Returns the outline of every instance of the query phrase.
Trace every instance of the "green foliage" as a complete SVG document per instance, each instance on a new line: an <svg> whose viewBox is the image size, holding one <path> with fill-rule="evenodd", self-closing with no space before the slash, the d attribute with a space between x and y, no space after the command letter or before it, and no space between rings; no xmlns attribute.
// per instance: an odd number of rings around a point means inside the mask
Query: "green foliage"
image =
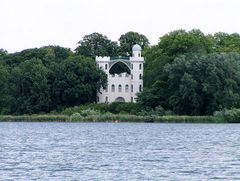
<svg viewBox="0 0 240 181"><path fill-rule="evenodd" d="M23 51L12 54L9 54L4 57L4 61L9 65L13 67L14 66L18 66L21 62L35 58L41 60L43 64L47 66L53 62L60 62L65 59L69 56L73 54L69 48L65 48L58 46L46 46L46 47L30 49L23 50Z"/></svg>
<svg viewBox="0 0 240 181"><path fill-rule="evenodd" d="M19 64L19 66L12 69L10 83L11 81L12 97L13 97L12 108L11 108L13 113L27 113L29 114L41 112L49 112L50 100L49 87L47 78L49 73L47 68L43 64L41 60L33 58L35 59L27 60Z"/></svg>
<svg viewBox="0 0 240 181"><path fill-rule="evenodd" d="M79 113L75 113L70 116L70 121L74 122L75 121L79 121L83 119L83 116Z"/></svg>
<svg viewBox="0 0 240 181"><path fill-rule="evenodd" d="M87 110L82 110L80 113L80 115L84 117L92 115L99 115L99 111L97 111L93 109L85 109Z"/></svg>
<svg viewBox="0 0 240 181"><path fill-rule="evenodd" d="M15 116L11 116L7 115L5 116L0 116L0 122L31 122L65 122L69 120L69 116L63 115L27 115Z"/></svg>
<svg viewBox="0 0 240 181"><path fill-rule="evenodd" d="M8 70L6 66L5 66L0 63L0 114L8 113L9 111L9 103L10 99L9 90L9 83L8 85L9 77L10 75Z"/></svg>
<svg viewBox="0 0 240 181"><path fill-rule="evenodd" d="M144 87L150 88L148 87L150 87L157 81L161 79L162 79L163 73L162 75L164 66L172 61L170 57L163 54L161 49L157 46L152 46L154 47L146 48L144 52L145 57L144 74L143 81L144 79Z"/></svg>
<svg viewBox="0 0 240 181"><path fill-rule="evenodd" d="M95 32L89 35L84 36L82 40L78 42L79 46L75 49L76 53L76 54L81 55L88 57L94 58L97 56L115 56L117 55L118 47L117 43L110 40L104 35Z"/></svg>
<svg viewBox="0 0 240 181"><path fill-rule="evenodd" d="M105 113L108 112L109 108L109 104L103 104L105 103L99 104L92 103L90 104L85 104L77 106L65 108L63 111L60 112L63 114L71 115L75 113L80 113L80 112L85 110L92 109L97 111L101 113Z"/></svg>
<svg viewBox="0 0 240 181"><path fill-rule="evenodd" d="M127 56L131 55L132 52L132 48L134 44L139 44L142 48L143 49L149 45L149 40L143 35L136 32L134 32L130 31L120 36L119 40L120 44L120 47L119 54L123 56Z"/></svg>
<svg viewBox="0 0 240 181"><path fill-rule="evenodd" d="M140 105L136 103L128 103L118 102L114 102L110 104L87 104L78 106L70 107L65 109L60 113L70 115L76 113L81 113L82 111L89 110L94 110L102 114L110 112L110 113L117 114L122 113L129 114L133 114L137 115L145 108Z"/></svg>
<svg viewBox="0 0 240 181"><path fill-rule="evenodd" d="M96 67L95 62L91 59L85 57L79 56L72 56L65 60L64 60L62 64L53 66L51 77L53 78L51 83L52 87L52 94L53 102L55 103L54 107L60 106L61 107L65 107L74 106L95 101L97 90L99 90L101 86L105 87L107 82L107 78L105 73Z"/></svg>
<svg viewBox="0 0 240 181"><path fill-rule="evenodd" d="M240 123L240 109L232 108L234 109L222 109L224 110L214 112L214 116L219 117L223 117L224 120L229 123Z"/></svg>
<svg viewBox="0 0 240 181"><path fill-rule="evenodd" d="M0 113L4 114L8 113L17 114L29 114L47 112L54 110L60 110L68 106L73 106L89 102L95 102L96 93L100 88L101 86L105 86L107 81L105 73L97 68L94 59L73 55L70 49L57 46L48 46L46 47L24 50L20 52L12 54L8 54L4 52L0 55L0 60L2 59L0 70L1 73L0 78L1 78L0 83L2 87L0 91Z"/></svg>
<svg viewBox="0 0 240 181"><path fill-rule="evenodd" d="M190 53L199 53L203 54L212 52L212 48L213 44L212 39L209 37L204 35L200 30L195 30L195 29L188 32L184 30L177 30L169 33L160 38L160 41L158 45L164 54L172 58L173 59L179 55Z"/></svg>
<svg viewBox="0 0 240 181"><path fill-rule="evenodd" d="M111 114L111 113L95 115L91 115L84 117L79 114L80 113L76 113L70 116L62 115L34 115L12 116L0 116L0 122L4 122L8 121L9 122L13 121L16 122L49 122L112 122L116 123L121 122L147 122L168 123L226 123L226 122L222 116L141 116L125 114Z"/></svg>
<svg viewBox="0 0 240 181"><path fill-rule="evenodd" d="M118 102L114 102L109 105L109 109L108 111L115 114L124 113L132 114L136 114L136 115L144 108L142 107L138 104L134 103L128 103Z"/></svg>
<svg viewBox="0 0 240 181"><path fill-rule="evenodd" d="M184 30L176 30L165 35L161 37L159 43L155 46L146 48L143 52L146 60L144 72L144 86L150 88L155 82L159 80L163 81L163 70L165 65L170 63L177 57L181 55L188 54L204 54L208 53L213 52L213 40L210 36L206 36L199 30L193 30L188 32Z"/></svg>
<svg viewBox="0 0 240 181"><path fill-rule="evenodd" d="M215 51L219 53L224 52L235 52L240 53L240 35L236 33L232 34L222 33L224 32L218 32L217 34L216 32L212 38L214 43L214 47L213 47Z"/></svg>
<svg viewBox="0 0 240 181"><path fill-rule="evenodd" d="M154 108L158 103L165 108L174 110L173 111L178 114L197 115L211 114L215 111L224 108L239 107L240 99L240 61L239 63L240 55L238 54L211 54L207 55L192 55L177 57L172 64L168 64L164 69L164 74L163 80L166 84L156 82L151 89L144 90L139 97L139 102L142 104L149 105ZM152 99L153 94L156 98ZM146 93L151 97L147 97Z"/></svg>
<svg viewBox="0 0 240 181"><path fill-rule="evenodd" d="M205 35L199 30L193 30L189 31L181 30L177 30L160 37L159 43L154 46L149 46L149 41L145 36L135 32L128 32L122 35L119 39L120 46L115 42L110 40L105 36L99 33L94 33L84 36L74 54L69 48L65 48L58 46L47 46L40 48L28 49L12 54L6 53L8 52L0 48L0 114L5 114L9 113L16 114L49 112L54 110L58 112L62 110L67 114L80 113L89 109L93 109L101 113L130 114L148 116L147 120L157 120L154 118L164 115L172 115L173 112L178 114L199 115L211 114L215 111L227 108L240 107L240 60L240 35L236 33L232 34L222 33L217 33L213 35ZM97 68L94 60L95 56L103 56L130 55L132 51L132 46L136 43L142 46L145 59L144 74L144 91L138 95L138 103L88 104L95 102L96 93L101 86L105 87L107 83L107 78L104 72ZM129 72L128 67L121 63L113 66L110 73L116 73ZM90 115L85 119L95 119L96 115ZM65 109L67 106L72 108ZM105 119L101 116L100 120ZM110 119L112 115L108 115Z"/></svg>

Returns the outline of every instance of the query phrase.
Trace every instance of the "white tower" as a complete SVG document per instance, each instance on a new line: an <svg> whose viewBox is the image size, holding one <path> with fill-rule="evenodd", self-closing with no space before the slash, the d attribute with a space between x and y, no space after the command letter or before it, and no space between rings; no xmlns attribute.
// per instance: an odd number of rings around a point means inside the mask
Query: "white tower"
<svg viewBox="0 0 240 181"><path fill-rule="evenodd" d="M105 57L96 57L97 66L101 69L107 74L108 80L108 85L106 89L101 89L99 93L98 91L97 97L97 101L98 103L121 102L136 102L137 95L136 94L141 91L142 91L143 87L143 67L144 59L141 55L141 48L139 45L135 44L132 49L132 57L119 57L115 58ZM131 73L131 75L130 75L126 72L119 74L115 74L113 75L109 73L110 69L117 63L118 63L120 62L126 65L129 69Z"/></svg>

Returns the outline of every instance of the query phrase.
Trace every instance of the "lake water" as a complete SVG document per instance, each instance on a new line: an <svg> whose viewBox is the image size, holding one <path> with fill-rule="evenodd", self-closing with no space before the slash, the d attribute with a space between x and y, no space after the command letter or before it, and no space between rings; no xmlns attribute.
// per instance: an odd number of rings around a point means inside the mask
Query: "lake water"
<svg viewBox="0 0 240 181"><path fill-rule="evenodd" d="M240 124L174 124L122 123L115 124L113 123L0 123L0 180L22 180L26 181L35 180L75 180L88 181L120 180L139 181L144 180L157 181L162 180L166 181L205 180L240 180Z"/></svg>

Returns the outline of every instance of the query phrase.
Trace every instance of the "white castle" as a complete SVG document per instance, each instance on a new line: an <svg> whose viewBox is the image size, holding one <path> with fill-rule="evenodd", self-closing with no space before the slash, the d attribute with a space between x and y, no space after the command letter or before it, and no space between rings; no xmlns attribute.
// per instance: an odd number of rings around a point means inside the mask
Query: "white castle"
<svg viewBox="0 0 240 181"><path fill-rule="evenodd" d="M104 71L107 75L108 81L108 85L106 89L101 88L99 92L97 94L97 102L100 103L123 102L136 102L137 93L143 90L143 69L144 59L141 55L141 48L139 45L135 44L132 48L132 57L120 57L116 58L104 57L96 57L97 66ZM110 70L115 64L120 62L124 64L128 67L129 71L130 69L131 75L126 72L119 74L110 74Z"/></svg>

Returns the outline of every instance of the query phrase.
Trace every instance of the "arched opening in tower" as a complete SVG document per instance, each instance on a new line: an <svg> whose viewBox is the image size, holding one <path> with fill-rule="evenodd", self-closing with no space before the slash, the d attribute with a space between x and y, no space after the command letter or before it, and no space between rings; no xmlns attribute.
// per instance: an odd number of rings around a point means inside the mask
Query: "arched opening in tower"
<svg viewBox="0 0 240 181"><path fill-rule="evenodd" d="M112 74L120 74L126 72L127 74L131 74L131 71L127 65L121 62L118 62L116 63L110 68L109 73Z"/></svg>

